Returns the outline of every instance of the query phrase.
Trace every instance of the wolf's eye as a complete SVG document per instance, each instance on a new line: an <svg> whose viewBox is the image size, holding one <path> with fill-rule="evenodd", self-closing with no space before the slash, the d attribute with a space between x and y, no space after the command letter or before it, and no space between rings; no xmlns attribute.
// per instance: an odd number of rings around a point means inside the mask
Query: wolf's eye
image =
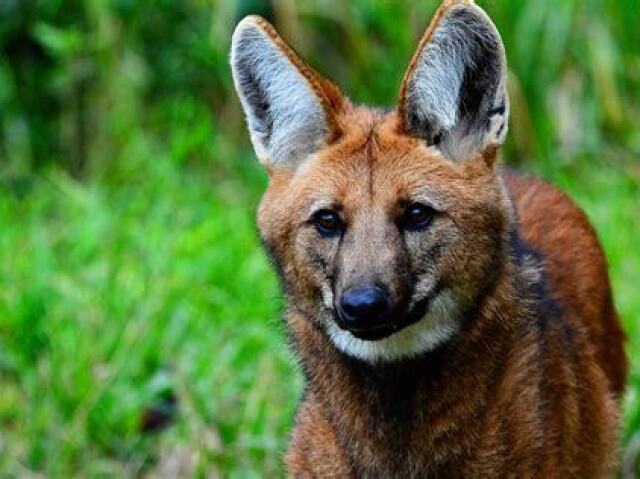
<svg viewBox="0 0 640 479"><path fill-rule="evenodd" d="M321 210L316 213L313 218L313 221L319 233L324 237L330 237L338 234L341 230L343 225L339 215L337 212L329 210Z"/></svg>
<svg viewBox="0 0 640 479"><path fill-rule="evenodd" d="M424 229L430 225L435 214L435 210L425 205L418 203L412 203L407 208L402 218L401 225L403 228L411 231L416 231Z"/></svg>

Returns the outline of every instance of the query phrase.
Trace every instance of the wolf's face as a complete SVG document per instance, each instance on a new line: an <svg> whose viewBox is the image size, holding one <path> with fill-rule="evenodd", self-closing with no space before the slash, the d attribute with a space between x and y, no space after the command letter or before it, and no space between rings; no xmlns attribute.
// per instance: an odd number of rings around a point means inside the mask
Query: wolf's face
<svg viewBox="0 0 640 479"><path fill-rule="evenodd" d="M460 326L461 313L471 307L482 290L498 272L502 234L506 221L501 190L492 170L481 156L459 165L445 159L434 149L396 132L395 116L379 117L361 111L361 120L370 125L358 125L333 146L325 150L294 174L274 175L259 212L259 226L265 242L278 262L289 300L320 326L343 352L368 360L395 359L431 350L452 336Z"/></svg>
<svg viewBox="0 0 640 479"><path fill-rule="evenodd" d="M259 210L258 222L263 240L279 268L289 305L311 320L346 354L370 361L398 359L430 351L453 336L460 327L463 313L469 310L500 269L502 243L507 222L507 205L494 166L497 145L504 138L508 108L505 90L503 50L495 29L479 8L465 4L442 8L415 56L405 78L398 110L389 114L351 106L330 83L306 66L262 19L251 18L241 23L234 35L232 62L236 84L245 108L254 146L270 174L270 185Z"/></svg>

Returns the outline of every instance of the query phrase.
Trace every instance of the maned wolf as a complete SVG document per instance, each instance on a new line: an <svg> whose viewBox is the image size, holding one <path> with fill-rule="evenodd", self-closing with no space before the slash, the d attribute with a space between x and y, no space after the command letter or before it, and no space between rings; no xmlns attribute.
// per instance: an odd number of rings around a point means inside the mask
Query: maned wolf
<svg viewBox="0 0 640 479"><path fill-rule="evenodd" d="M303 62L264 19L254 16L243 19L233 34L231 61L234 78L256 152L269 174L270 184L259 209L258 224L265 245L279 273L287 301L286 322L307 382L286 460L290 474L297 477L605 477L615 475L618 450L619 406L627 367L623 348L624 336L615 314L603 251L585 215L567 196L540 180L503 173L497 163L498 147L506 137L509 106L506 88L506 60L501 38L488 16L470 0L446 0L437 13L404 75L397 109L391 112L352 105L334 85Z"/></svg>

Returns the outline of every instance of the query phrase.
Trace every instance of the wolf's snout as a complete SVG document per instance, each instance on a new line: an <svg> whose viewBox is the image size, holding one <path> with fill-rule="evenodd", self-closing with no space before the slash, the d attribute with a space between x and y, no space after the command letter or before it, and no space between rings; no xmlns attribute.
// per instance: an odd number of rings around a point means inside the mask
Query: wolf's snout
<svg viewBox="0 0 640 479"><path fill-rule="evenodd" d="M348 290L341 296L339 304L339 313L344 327L351 330L364 331L380 328L388 320L390 311L390 301L388 293L383 289L377 286L369 285L361 285Z"/></svg>

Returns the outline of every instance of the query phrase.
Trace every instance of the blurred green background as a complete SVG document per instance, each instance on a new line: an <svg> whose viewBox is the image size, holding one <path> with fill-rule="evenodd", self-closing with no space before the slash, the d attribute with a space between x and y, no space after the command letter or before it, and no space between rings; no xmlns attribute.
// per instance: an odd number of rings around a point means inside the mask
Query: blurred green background
<svg viewBox="0 0 640 479"><path fill-rule="evenodd" d="M259 248L253 215L267 178L253 157L232 85L227 59L231 32L242 16L258 12L275 23L285 38L315 66L338 82L353 101L393 105L402 74L437 3L433 0L271 0L153 0L0 0L0 477L271 477L282 474L281 460L302 383L279 320L281 301L276 282ZM640 245L640 8L636 0L530 0L525 2L479 1L491 13L503 35L509 57L512 122L504 159L516 168L536 172L569 192L585 209L596 226L608 255L617 304L628 334L632 371L625 400L624 443L640 432ZM626 447L626 468L634 468L634 447Z"/></svg>

